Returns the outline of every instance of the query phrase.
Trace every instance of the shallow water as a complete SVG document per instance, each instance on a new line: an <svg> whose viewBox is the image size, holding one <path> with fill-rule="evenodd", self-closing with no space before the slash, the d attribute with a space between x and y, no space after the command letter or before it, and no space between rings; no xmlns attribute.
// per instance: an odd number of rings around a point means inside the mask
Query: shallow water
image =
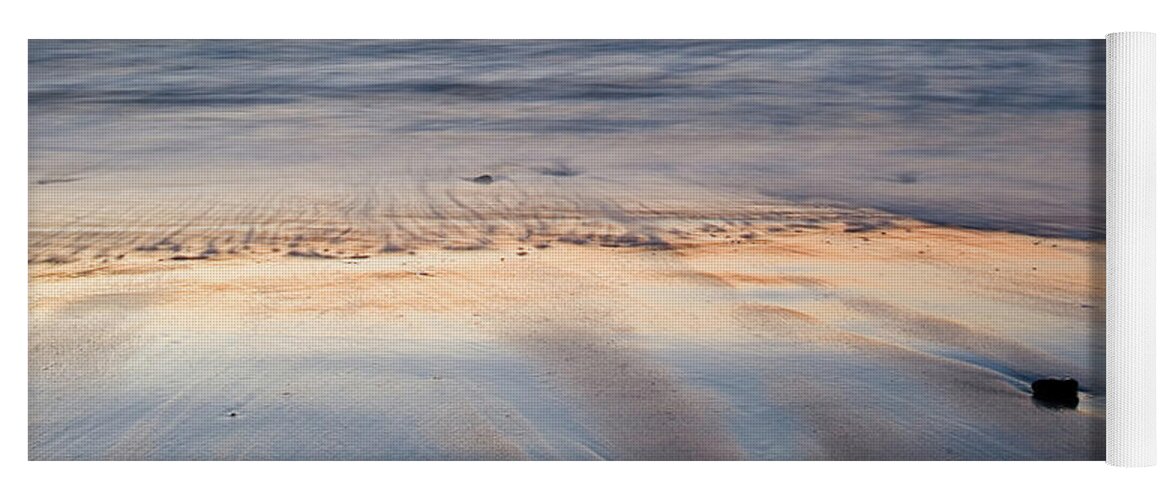
<svg viewBox="0 0 1171 500"><path fill-rule="evenodd" d="M387 211L456 220L488 216L486 203L514 217L535 205L571 209L628 224L640 203L653 207L684 199L725 207L741 202L820 201L883 209L938 223L1080 237L1103 237L1104 44L1099 40L1077 41L283 41L34 41L30 43L30 145L33 222L46 221L55 197L77 192L147 199L173 213L220 213L222 225L257 225L278 217L296 219L306 207L374 233L393 233L374 218ZM467 197L458 184L484 173L507 182L507 195ZM76 224L109 225L126 214L97 211L71 213ZM175 205L166 194L197 197Z"/></svg>
<svg viewBox="0 0 1171 500"><path fill-rule="evenodd" d="M50 459L1100 459L1104 456L1103 45L1101 41L506 41L494 42L34 41L30 43L30 458ZM1076 411L1035 405L1027 389L1032 378L1073 375L1084 389Z"/></svg>

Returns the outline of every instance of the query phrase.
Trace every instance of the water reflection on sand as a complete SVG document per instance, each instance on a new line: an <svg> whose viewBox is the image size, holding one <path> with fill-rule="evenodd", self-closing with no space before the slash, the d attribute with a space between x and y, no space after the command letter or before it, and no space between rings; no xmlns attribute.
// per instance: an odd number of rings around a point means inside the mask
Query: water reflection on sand
<svg viewBox="0 0 1171 500"><path fill-rule="evenodd" d="M1104 44L1101 40L935 41L508 41L34 41L29 44L30 457L39 459L1103 459ZM1077 410L1052 410L1031 403L1030 378L1076 376L1084 390Z"/></svg>
<svg viewBox="0 0 1171 500"><path fill-rule="evenodd" d="M522 256L505 250L427 251L357 260L219 256L206 261L126 262L98 273L61 272L74 263L34 265L30 351L30 457L39 459L1100 459L1103 386L1098 365L1102 330L1077 304L1098 301L1100 284L1088 270L1099 243L1063 240L1061 253L1021 235L916 228L919 243L949 240L957 252L969 241L1006 248L993 264L1002 268L1049 267L1044 297L1025 281L1013 286L976 258L925 260L904 241L885 241L877 234L857 250L843 245L860 237L842 231L760 238L750 245L730 245L721 239L669 252L558 243ZM1075 376L1084 383L1083 404L1076 410L1055 410L1033 404L1026 385L1033 376ZM1074 304L1019 319L1001 304L1014 299ZM828 242L842 251L802 258L800 265L778 265L778 254L810 253ZM893 286L883 270L918 268L914 286ZM1034 338L1057 328L1063 332L1061 350ZM960 276L968 279L958 313L953 285ZM876 295L872 281L887 283Z"/></svg>

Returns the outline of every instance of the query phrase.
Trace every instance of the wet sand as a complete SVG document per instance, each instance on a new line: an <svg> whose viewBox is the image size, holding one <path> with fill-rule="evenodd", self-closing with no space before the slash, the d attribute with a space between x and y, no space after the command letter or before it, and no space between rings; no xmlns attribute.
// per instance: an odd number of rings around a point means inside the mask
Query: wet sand
<svg viewBox="0 0 1171 500"><path fill-rule="evenodd" d="M410 217L386 218L360 200L347 200L345 213L304 208L287 218L226 203L184 208L157 192L154 216L129 217L142 198L111 198L65 206L52 193L78 183L53 183L33 187L33 207L30 232L30 459L1009 459L1102 459L1104 415L1102 242L940 227L875 211L739 200L716 211L700 192L635 203L610 190L614 208L586 211L569 203L541 205L531 191L510 206L507 174L491 185L451 182L452 197L437 214L414 202ZM1033 403L1028 383L1045 376L1075 376L1083 385L1077 410L1057 410ZM568 176L544 175L553 184Z"/></svg>
<svg viewBox="0 0 1171 500"><path fill-rule="evenodd" d="M362 40L34 40L29 43L29 126L30 458L50 459L1103 459L1105 43L1100 40L935 41L605 40ZM1083 389L1076 411L1034 405L1028 387L1037 377L1077 377Z"/></svg>

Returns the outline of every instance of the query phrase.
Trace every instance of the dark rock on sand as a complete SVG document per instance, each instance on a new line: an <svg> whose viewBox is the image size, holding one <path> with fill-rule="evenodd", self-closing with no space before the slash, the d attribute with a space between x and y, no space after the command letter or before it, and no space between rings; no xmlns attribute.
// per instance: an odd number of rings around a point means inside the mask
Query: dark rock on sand
<svg viewBox="0 0 1171 500"><path fill-rule="evenodd" d="M1077 380L1070 378L1047 378L1034 381L1031 386L1034 399L1049 406L1065 408L1077 408L1079 401L1078 392L1079 384Z"/></svg>
<svg viewBox="0 0 1171 500"><path fill-rule="evenodd" d="M490 175L484 174L486 175L481 175L470 180L479 184L491 184L496 180Z"/></svg>

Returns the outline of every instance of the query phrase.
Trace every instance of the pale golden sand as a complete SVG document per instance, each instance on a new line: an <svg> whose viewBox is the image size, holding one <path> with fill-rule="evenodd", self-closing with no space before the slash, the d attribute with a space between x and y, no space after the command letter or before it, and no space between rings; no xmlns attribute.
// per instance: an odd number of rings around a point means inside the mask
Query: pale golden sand
<svg viewBox="0 0 1171 500"><path fill-rule="evenodd" d="M729 222L656 215L653 232L579 219L559 224L504 223L478 246L419 237L387 250L373 232L326 226L308 237L276 232L244 242L248 230L200 233L174 248L144 247L159 235L126 231L69 255L65 248L76 239L33 228L30 277L30 456L35 459L363 459L376 458L447 459L1098 459L1102 453L1102 243L934 227L881 214L793 208L782 218ZM1040 376L1076 376L1084 385L1083 403L1076 411L1041 408L1030 399L1027 383ZM882 227L859 227L860 222L877 220Z"/></svg>
<svg viewBox="0 0 1171 500"><path fill-rule="evenodd" d="M616 41L41 41L29 43L30 457L46 459L1103 459L1104 205L1104 113L1101 43L1044 42ZM1038 407L1028 393L1032 379L1075 376L1084 388L1077 410Z"/></svg>

